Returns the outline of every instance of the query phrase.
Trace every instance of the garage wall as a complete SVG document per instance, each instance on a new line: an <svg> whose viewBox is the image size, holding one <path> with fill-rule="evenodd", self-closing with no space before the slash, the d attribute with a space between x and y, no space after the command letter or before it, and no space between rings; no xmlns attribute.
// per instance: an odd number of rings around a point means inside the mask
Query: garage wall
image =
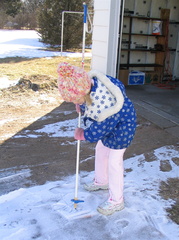
<svg viewBox="0 0 179 240"><path fill-rule="evenodd" d="M146 1L142 0L125 0L125 10L134 11L134 16L147 16L153 18L160 18L161 13L161 9L169 9L170 13L168 31L169 31L168 38L168 46L170 51L166 53L170 62L165 66L167 70L169 64L171 71L173 75L173 79L179 79L179 67L178 69L179 64L178 59L179 61L179 0L150 0ZM147 63L151 63L155 62L155 54L151 53L147 53L145 56L142 52L131 52L130 57L130 62L132 63L136 62ZM135 33L139 33L141 32L146 34L151 32L152 26L152 22L144 21L140 21L137 19L133 19L132 32ZM156 39L151 37L147 38L138 36L132 36L131 43L131 48L135 48L136 44L151 47L153 48L157 41ZM129 19L124 18L124 22L123 33L129 32ZM126 63L127 59L127 52L123 52L120 61L121 64ZM153 71L155 69L143 68L139 68L134 67L129 70L149 71ZM124 43L128 40L126 36L127 35L123 35L123 40L124 44L123 44L122 48L126 48L126 44Z"/></svg>

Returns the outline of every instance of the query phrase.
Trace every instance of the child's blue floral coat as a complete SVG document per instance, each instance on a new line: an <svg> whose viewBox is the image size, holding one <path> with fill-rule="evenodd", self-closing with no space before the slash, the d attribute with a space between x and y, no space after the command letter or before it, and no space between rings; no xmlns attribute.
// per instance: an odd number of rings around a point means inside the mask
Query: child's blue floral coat
<svg viewBox="0 0 179 240"><path fill-rule="evenodd" d="M130 144L134 137L135 132L136 128L136 115L134 107L131 101L127 96L125 92L125 88L123 84L119 80L103 74L99 72L95 71L89 72L89 76L93 79L94 83L92 87L90 95L93 103L89 106L85 105L84 119L85 121L90 120L91 125L84 130L84 136L87 141L92 142L96 142L99 140L101 140L105 146L114 149L122 149L127 148Z"/></svg>

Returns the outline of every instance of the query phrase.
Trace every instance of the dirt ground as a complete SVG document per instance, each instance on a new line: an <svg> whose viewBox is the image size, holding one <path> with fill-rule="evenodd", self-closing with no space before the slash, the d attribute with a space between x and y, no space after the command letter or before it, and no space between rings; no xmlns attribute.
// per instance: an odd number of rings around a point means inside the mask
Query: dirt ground
<svg viewBox="0 0 179 240"><path fill-rule="evenodd" d="M63 177L71 174L75 174L76 146L74 139L70 138L56 137L51 138L45 135L39 138L16 138L15 136L25 130L34 130L48 124L76 118L77 114L73 104L69 103L64 103L60 98L57 89L54 84L49 83L49 79L46 79L46 84L40 86L38 81L33 80L29 81L22 81L20 85L15 87L0 91L0 141L1 145L0 150L0 176L9 176L9 170L14 174L24 169L30 169L31 173L27 181L18 182L14 181L5 183L0 183L0 194L5 194L10 191L25 187L42 184L48 181L54 181L59 180ZM176 144L179 139L167 133L157 126L138 115L138 125L135 138L132 144L126 152L125 159L140 154L145 154L147 161L152 161L153 150L160 147L168 145L172 145L177 148ZM90 171L94 170L94 152L95 144L82 142L81 145L80 159L92 158L92 161L84 161L80 166L81 170ZM161 196L165 199L171 198L175 200L178 198L179 183L178 179L168 179L168 182L162 182L160 192ZM175 222L179 224L178 209L179 211L179 202L176 201L176 204L168 211L170 216ZM167 171L167 164L163 164L163 171ZM179 159L175 159L178 166L179 164ZM65 114L66 111L71 113Z"/></svg>

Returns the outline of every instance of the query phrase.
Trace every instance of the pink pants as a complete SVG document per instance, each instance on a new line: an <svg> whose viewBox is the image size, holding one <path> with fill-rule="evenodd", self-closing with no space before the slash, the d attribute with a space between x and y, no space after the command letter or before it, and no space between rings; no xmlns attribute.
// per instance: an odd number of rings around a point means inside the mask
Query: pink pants
<svg viewBox="0 0 179 240"><path fill-rule="evenodd" d="M117 150L108 148L103 145L102 141L98 141L97 146L96 144L95 161L95 184L102 185L109 184L109 197L108 201L110 201L114 203L121 203L123 200L123 171L124 173L123 166L123 156L126 149L121 149Z"/></svg>

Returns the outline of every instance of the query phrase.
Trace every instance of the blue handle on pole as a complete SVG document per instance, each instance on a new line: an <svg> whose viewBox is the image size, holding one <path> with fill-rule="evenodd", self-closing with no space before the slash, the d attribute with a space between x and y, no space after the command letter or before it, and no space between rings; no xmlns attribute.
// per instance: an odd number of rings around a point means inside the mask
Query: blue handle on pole
<svg viewBox="0 0 179 240"><path fill-rule="evenodd" d="M88 9L86 3L83 3L84 11L84 17L83 22L86 23L87 23L87 11Z"/></svg>
<svg viewBox="0 0 179 240"><path fill-rule="evenodd" d="M71 200L72 202L77 203L84 202L84 200L72 199Z"/></svg>

